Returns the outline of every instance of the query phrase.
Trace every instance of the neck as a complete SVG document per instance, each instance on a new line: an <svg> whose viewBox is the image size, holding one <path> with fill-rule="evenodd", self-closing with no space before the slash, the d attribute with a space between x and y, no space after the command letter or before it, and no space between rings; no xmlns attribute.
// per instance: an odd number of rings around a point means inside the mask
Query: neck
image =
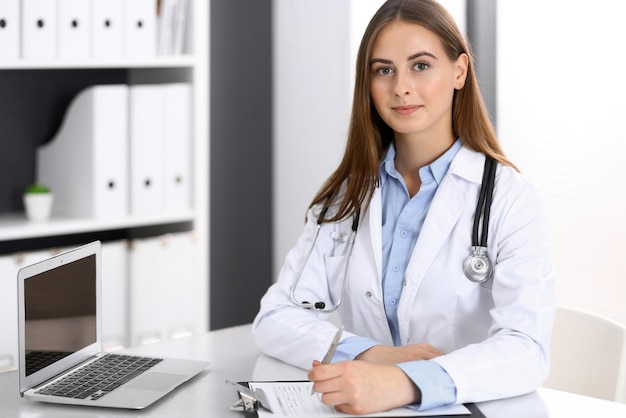
<svg viewBox="0 0 626 418"><path fill-rule="evenodd" d="M444 139L438 140L413 139L400 135L396 135L395 140L396 155L395 160L396 169L403 175L418 172L420 168L430 164L446 152L453 144L455 140L451 134Z"/></svg>

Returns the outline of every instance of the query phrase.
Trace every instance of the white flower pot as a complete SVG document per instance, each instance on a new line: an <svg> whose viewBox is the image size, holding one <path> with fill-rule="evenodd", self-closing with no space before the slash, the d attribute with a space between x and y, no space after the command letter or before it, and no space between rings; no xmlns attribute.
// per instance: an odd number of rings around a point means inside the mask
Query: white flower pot
<svg viewBox="0 0 626 418"><path fill-rule="evenodd" d="M53 193L37 193L35 194L27 194L23 195L23 199L27 217L30 221L41 222L48 220L51 214L53 199Z"/></svg>

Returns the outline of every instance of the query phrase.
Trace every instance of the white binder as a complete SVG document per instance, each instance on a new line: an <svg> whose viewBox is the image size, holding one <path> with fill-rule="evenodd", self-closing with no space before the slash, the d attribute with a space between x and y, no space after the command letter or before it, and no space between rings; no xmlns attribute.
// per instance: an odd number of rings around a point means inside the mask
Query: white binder
<svg viewBox="0 0 626 418"><path fill-rule="evenodd" d="M37 154L37 177L38 181L51 187L54 194L53 215L102 219L107 218L123 217L128 213L128 86L124 85L91 86L78 94L71 103L59 131L51 141L39 147Z"/></svg>
<svg viewBox="0 0 626 418"><path fill-rule="evenodd" d="M0 59L17 59L20 55L20 28L21 24L20 9L20 0L0 0Z"/></svg>
<svg viewBox="0 0 626 418"><path fill-rule="evenodd" d="M58 0L58 56L61 58L86 58L90 57L91 51L91 1L81 0Z"/></svg>
<svg viewBox="0 0 626 418"><path fill-rule="evenodd" d="M191 146L192 142L191 133L191 86L185 83L162 84L163 91L164 109L163 127L165 148L164 156L165 184L164 208L165 212L176 212L191 209Z"/></svg>
<svg viewBox="0 0 626 418"><path fill-rule="evenodd" d="M128 245L126 241L116 241L112 242L104 242L101 247L102 255L102 323L103 349L108 350L123 348L128 346L128 329L127 325L128 311Z"/></svg>
<svg viewBox="0 0 626 418"><path fill-rule="evenodd" d="M196 315L196 287L198 282L193 233L176 233L158 237L133 240L130 247L129 267L130 275L130 324L132 345L141 345L159 341L187 336L193 333Z"/></svg>
<svg viewBox="0 0 626 418"><path fill-rule="evenodd" d="M124 2L124 55L131 58L136 57L150 57L156 55L156 35L157 0L134 0Z"/></svg>
<svg viewBox="0 0 626 418"><path fill-rule="evenodd" d="M119 58L123 56L123 0L91 0L92 4L92 56L95 58Z"/></svg>
<svg viewBox="0 0 626 418"><path fill-rule="evenodd" d="M130 161L130 215L141 215L162 213L164 204L164 192L163 147L164 143L163 126L164 109L163 104L163 88L159 85L134 85L129 87Z"/></svg>
<svg viewBox="0 0 626 418"><path fill-rule="evenodd" d="M22 18L21 22L22 36L22 50L21 54L22 58L56 58L57 8L57 0L22 0Z"/></svg>

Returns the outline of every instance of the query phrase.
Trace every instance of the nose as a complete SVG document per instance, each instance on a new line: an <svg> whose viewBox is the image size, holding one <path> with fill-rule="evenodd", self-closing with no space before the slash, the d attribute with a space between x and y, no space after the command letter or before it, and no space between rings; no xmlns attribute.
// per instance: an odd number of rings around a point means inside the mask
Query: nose
<svg viewBox="0 0 626 418"><path fill-rule="evenodd" d="M394 88L394 94L400 97L403 96L409 95L411 91L411 85L409 81L409 77L399 72L396 76L396 80Z"/></svg>

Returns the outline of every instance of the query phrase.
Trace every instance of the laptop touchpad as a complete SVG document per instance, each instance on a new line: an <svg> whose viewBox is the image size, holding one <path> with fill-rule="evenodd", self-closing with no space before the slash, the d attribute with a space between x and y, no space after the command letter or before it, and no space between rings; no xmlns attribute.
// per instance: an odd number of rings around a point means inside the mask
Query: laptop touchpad
<svg viewBox="0 0 626 418"><path fill-rule="evenodd" d="M147 372L128 384L126 387L136 389L159 391L167 390L168 389L184 380L185 376L181 375L153 372Z"/></svg>

